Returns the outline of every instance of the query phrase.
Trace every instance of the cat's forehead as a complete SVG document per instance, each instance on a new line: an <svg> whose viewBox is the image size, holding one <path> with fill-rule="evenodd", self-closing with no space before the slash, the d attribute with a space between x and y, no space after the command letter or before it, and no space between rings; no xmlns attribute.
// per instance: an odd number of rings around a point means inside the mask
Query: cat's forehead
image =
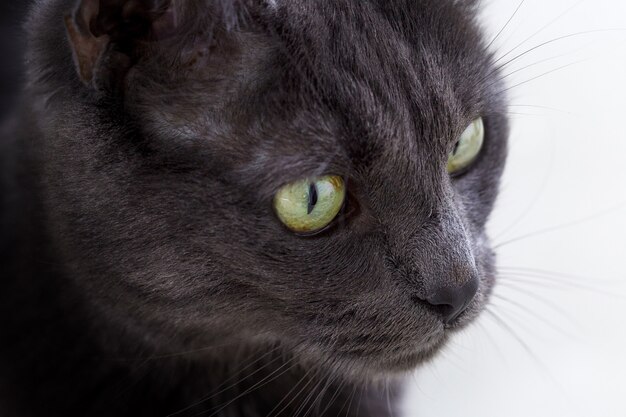
<svg viewBox="0 0 626 417"><path fill-rule="evenodd" d="M172 90L179 91L180 82L189 86L182 90L193 91L193 106L187 105L177 91L171 119L178 123L177 134L188 129L193 137L221 137L217 145L245 160L246 167L258 167L257 172L279 179L281 171L289 171L289 176L297 176L325 169L334 161L342 165L368 163L381 154L380 164L387 166L390 159L427 159L434 155L441 156L472 119L480 115L492 95L489 59L473 21L473 9L465 2L442 0L373 0L369 1L293 0L266 1L269 11L261 17L262 27L236 34L233 48L228 46L226 58L213 57L201 66L202 76L183 80L177 79L172 84ZM161 104L157 110L160 121L168 114L170 104ZM213 104L223 102L224 95L229 98L229 106L221 113ZM193 131L195 121L189 124L190 116L201 120L200 127ZM226 114L227 124L215 114Z"/></svg>
<svg viewBox="0 0 626 417"><path fill-rule="evenodd" d="M474 22L474 10L469 2L429 0L331 1L322 0L282 2L278 0L273 5L279 24L278 36L287 53L283 55L288 72L283 78L296 78L303 88L303 95L318 108L325 108L330 112L322 117L340 117L339 123L361 137L386 141L396 139L437 141L443 146L485 108L493 92L488 88L491 82L489 58Z"/></svg>
<svg viewBox="0 0 626 417"><path fill-rule="evenodd" d="M368 113L395 112L397 118L414 117L418 123L423 113L424 119L459 117L476 110L487 98L484 88L488 75L488 56L483 48L482 40L473 22L473 11L466 4L452 1L410 0L374 1L299 1L277 4L281 21L283 42L290 50L291 63L296 67L308 69L302 82L315 82L316 92L335 101L335 105L358 112L354 117L367 117Z"/></svg>

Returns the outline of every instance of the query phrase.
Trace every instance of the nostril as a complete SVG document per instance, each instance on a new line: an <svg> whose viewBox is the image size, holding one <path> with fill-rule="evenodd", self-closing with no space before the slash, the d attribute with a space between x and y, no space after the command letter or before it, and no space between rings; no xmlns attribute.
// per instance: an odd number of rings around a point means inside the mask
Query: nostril
<svg viewBox="0 0 626 417"><path fill-rule="evenodd" d="M465 311L478 291L479 282L477 278L473 278L461 286L457 287L442 287L435 291L431 296L427 297L426 301L439 310L443 317L445 323L448 324L455 320L459 315Z"/></svg>

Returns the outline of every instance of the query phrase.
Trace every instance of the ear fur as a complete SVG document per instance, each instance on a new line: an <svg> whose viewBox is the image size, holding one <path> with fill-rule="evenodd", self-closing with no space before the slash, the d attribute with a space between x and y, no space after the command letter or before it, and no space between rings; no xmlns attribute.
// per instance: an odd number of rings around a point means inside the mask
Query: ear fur
<svg viewBox="0 0 626 417"><path fill-rule="evenodd" d="M219 24L226 30L236 27L243 10L256 3L262 3L258 0L79 0L73 14L66 16L65 23L79 79L87 86L99 90L120 89L124 76L137 60L137 46L142 43L159 41L179 35L196 34L202 31L207 32Z"/></svg>
<svg viewBox="0 0 626 417"><path fill-rule="evenodd" d="M75 11L73 15L69 15L65 17L65 22L66 28L78 74L82 82L88 85L92 83L95 66L109 42L109 38L105 36L98 37L93 34L90 29L90 22L93 16L98 14L98 1L83 1Z"/></svg>
<svg viewBox="0 0 626 417"><path fill-rule="evenodd" d="M80 0L73 13L65 18L67 34L80 80L86 85L99 89L114 88L120 76L124 75L133 63L133 51L136 42L167 34L169 13L172 0Z"/></svg>

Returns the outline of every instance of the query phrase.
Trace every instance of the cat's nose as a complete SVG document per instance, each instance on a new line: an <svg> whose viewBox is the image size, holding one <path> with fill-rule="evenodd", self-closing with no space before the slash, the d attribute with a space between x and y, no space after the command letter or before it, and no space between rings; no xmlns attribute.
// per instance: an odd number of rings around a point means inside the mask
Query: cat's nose
<svg viewBox="0 0 626 417"><path fill-rule="evenodd" d="M443 319L446 324L450 324L464 312L470 304L477 292L479 287L479 278L474 274L469 280L462 284L457 286L449 285L443 286L437 289L425 300L437 309L442 315Z"/></svg>

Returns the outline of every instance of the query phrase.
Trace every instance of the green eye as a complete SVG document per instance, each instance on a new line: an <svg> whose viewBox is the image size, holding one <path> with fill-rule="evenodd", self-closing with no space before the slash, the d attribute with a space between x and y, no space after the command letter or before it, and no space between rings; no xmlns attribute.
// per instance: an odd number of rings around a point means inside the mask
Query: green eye
<svg viewBox="0 0 626 417"><path fill-rule="evenodd" d="M482 118L478 118L471 123L465 130L456 144L454 149L451 153L448 160L447 170L451 174L459 173L469 167L475 160L480 153L484 140L484 126Z"/></svg>
<svg viewBox="0 0 626 417"><path fill-rule="evenodd" d="M274 199L274 208L277 216L289 229L297 233L303 233L307 234L317 232L328 226L337 216L343 206L346 194L346 189L344 181L340 176L324 176L316 178L298 181L285 186L278 191Z"/></svg>

